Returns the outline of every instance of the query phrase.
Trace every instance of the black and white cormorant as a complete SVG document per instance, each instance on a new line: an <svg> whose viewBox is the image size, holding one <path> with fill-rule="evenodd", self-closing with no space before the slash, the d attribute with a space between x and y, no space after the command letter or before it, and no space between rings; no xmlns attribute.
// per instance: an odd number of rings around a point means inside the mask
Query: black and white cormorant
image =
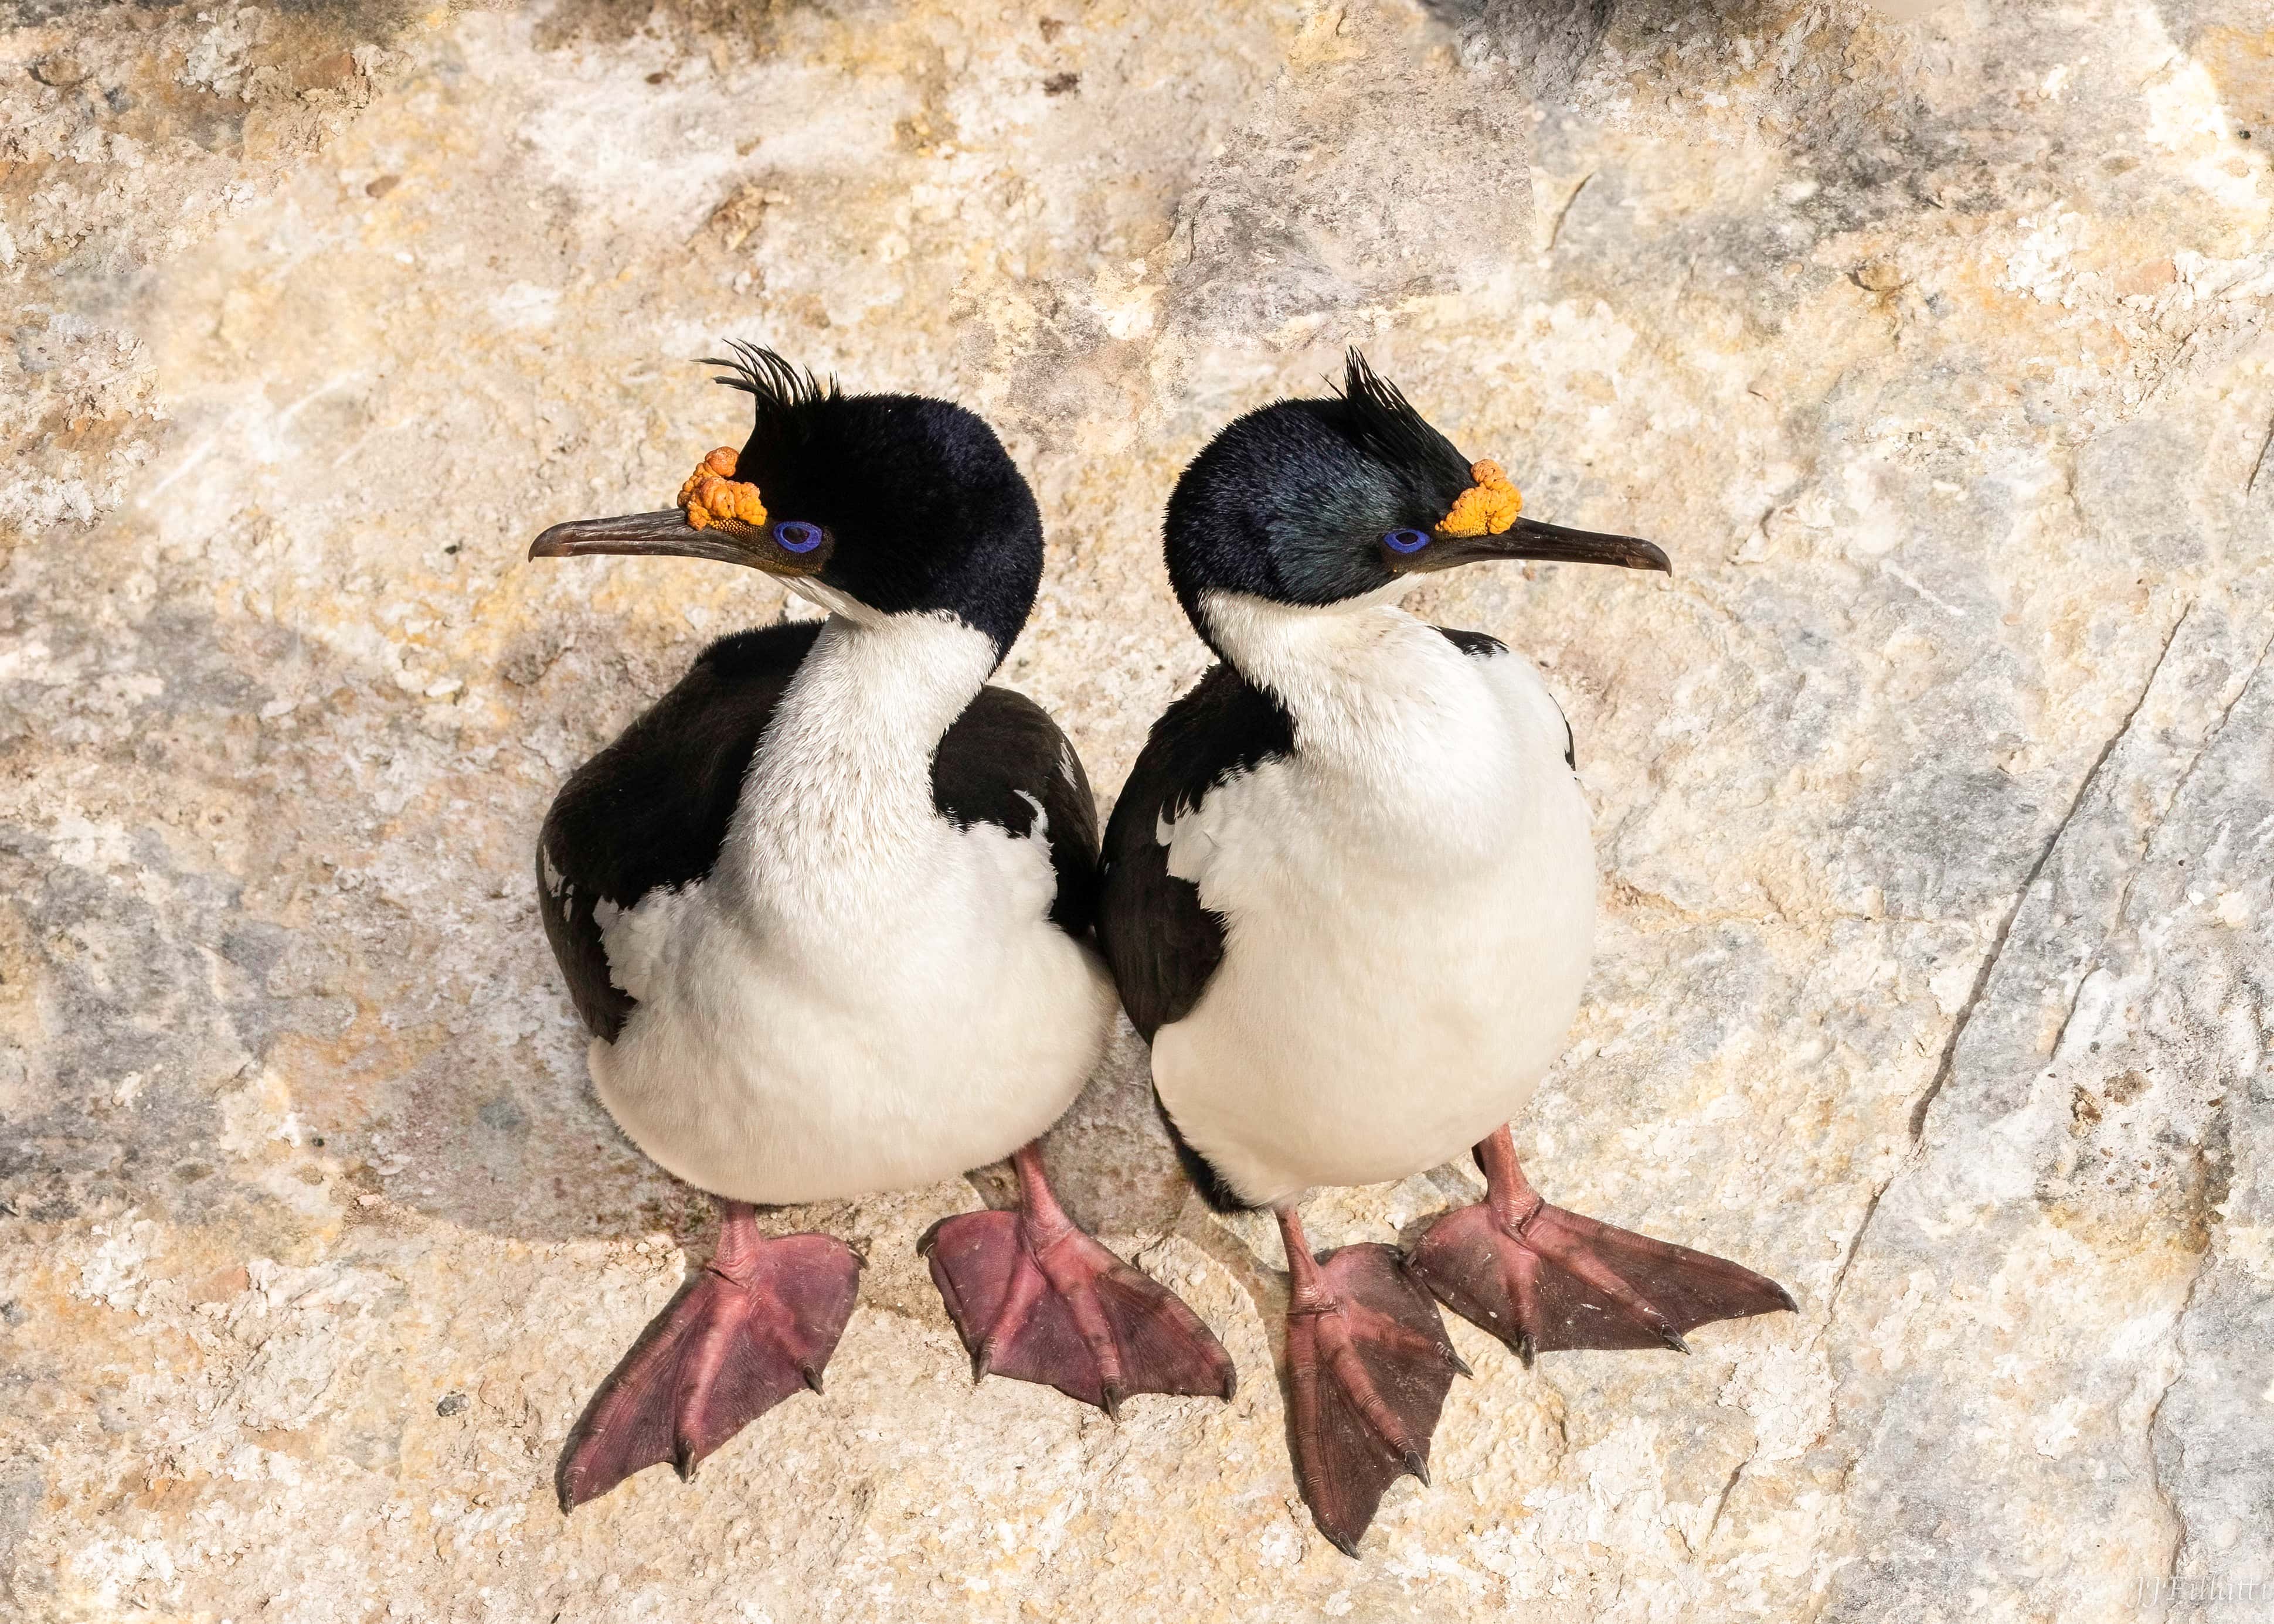
<svg viewBox="0 0 2274 1624"><path fill-rule="evenodd" d="M757 568L829 611L825 621L748 630L712 644L672 690L569 780L544 823L538 854L544 924L591 1041L589 1070L606 1108L644 1154L719 1201L722 1228L713 1259L610 1375L570 1436L557 1477L564 1509L666 1459L684 1474L751 1419L820 1378L855 1304L858 1263L844 1243L823 1235L761 1236L754 1208L922 1185L1013 1155L1021 1205L945 1220L927 1238L930 1267L977 1370L1044 1382L1110 1410L1134 1392L1231 1395L1231 1361L1189 1307L1075 1227L1052 1197L1033 1141L1066 1109L1103 1052L1115 1015L1112 985L1093 947L1097 820L1091 791L1072 745L1043 710L989 681L1030 613L1043 563L1042 527L1032 492L987 424L956 404L906 395L845 395L765 350L739 345L721 380L753 397L757 422L745 447L712 452L664 511L556 525L537 538L532 559L614 554L699 558Z"/></svg>
<svg viewBox="0 0 2274 1624"><path fill-rule="evenodd" d="M1322 1533L1350 1552L1397 1475L1425 1476L1431 1431L1458 1364L1430 1294L1517 1350L1680 1347L1686 1328L1792 1306L1781 1287L1739 1266L1546 1205L1520 1171L1507 1126L1561 1049L1589 967L1596 886L1589 822L1565 718L1532 665L1487 635L1433 627L1395 605L1427 573L1478 560L1532 559L1669 570L1655 545L1531 522L1499 466L1464 456L1353 351L1339 397L1280 401L1234 421L1185 470L1166 510L1166 564L1183 609L1220 662L1158 720L1107 829L1099 936L1133 1022L1151 1044L1155 1090L1190 1173L1218 1207L1274 1207L1291 1270L1287 1354L1298 1481ZM1307 1188L1396 1181L1472 1148L1488 1181L1485 1201L1438 1218L1408 1259L1386 1244L1354 1244L1314 1259L1295 1208Z"/></svg>

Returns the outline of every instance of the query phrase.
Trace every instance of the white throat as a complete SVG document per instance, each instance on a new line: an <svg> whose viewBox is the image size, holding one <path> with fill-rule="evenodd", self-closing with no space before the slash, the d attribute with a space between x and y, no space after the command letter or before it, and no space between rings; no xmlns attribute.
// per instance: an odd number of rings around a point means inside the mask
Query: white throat
<svg viewBox="0 0 2274 1624"><path fill-rule="evenodd" d="M885 615L863 610L859 619L833 613L794 676L756 752L728 834L728 848L743 861L727 866L752 893L794 891L804 904L826 909L875 901L923 856L925 834L934 820L931 764L942 736L982 688L998 661L990 636L946 613Z"/></svg>
<svg viewBox="0 0 2274 1624"><path fill-rule="evenodd" d="M1217 645L1245 677L1276 694L1292 722L1297 746L1307 758L1373 772L1386 765L1386 756L1407 761L1432 739L1454 743L1472 730L1491 726L1479 688L1463 669L1465 657L1436 629L1391 602L1412 587L1402 581L1368 595L1329 606L1291 606L1247 594L1216 592L1204 595L1201 606Z"/></svg>

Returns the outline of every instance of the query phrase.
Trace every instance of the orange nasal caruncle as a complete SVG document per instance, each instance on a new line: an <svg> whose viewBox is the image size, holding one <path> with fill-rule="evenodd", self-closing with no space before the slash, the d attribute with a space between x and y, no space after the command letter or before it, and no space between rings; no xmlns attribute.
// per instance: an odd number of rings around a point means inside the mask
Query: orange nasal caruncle
<svg viewBox="0 0 2274 1624"><path fill-rule="evenodd" d="M1522 497L1497 462L1487 459L1472 462L1470 471L1474 484L1461 494L1437 529L1441 535L1463 538L1505 532L1521 513Z"/></svg>
<svg viewBox="0 0 2274 1624"><path fill-rule="evenodd" d="M721 520L731 519L750 525L763 525L767 514L756 485L733 480L739 455L732 447L719 447L708 454L681 487L676 504L686 511L689 524L698 530Z"/></svg>

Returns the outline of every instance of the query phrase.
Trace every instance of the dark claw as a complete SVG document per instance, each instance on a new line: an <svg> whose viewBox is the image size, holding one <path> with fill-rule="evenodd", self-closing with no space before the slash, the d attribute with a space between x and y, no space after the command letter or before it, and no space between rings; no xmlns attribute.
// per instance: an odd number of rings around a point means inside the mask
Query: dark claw
<svg viewBox="0 0 2274 1624"><path fill-rule="evenodd" d="M1523 1365L1528 1370L1533 1368L1537 1350L1536 1340L1528 1330L1520 1333L1517 1350Z"/></svg>
<svg viewBox="0 0 2274 1624"><path fill-rule="evenodd" d="M674 1462L675 1471L683 1484L693 1484L700 1463L687 1440L681 1440L676 1444Z"/></svg>
<svg viewBox="0 0 2274 1624"><path fill-rule="evenodd" d="M974 1381L975 1385L983 1382L989 1372L992 1351L991 1343L983 1341L972 1353L971 1357Z"/></svg>
<svg viewBox="0 0 2274 1624"><path fill-rule="evenodd" d="M1228 1402L1233 1399L1236 1394L1238 1381L1236 1370L1227 1365L1224 1380L1221 1394L1223 1400Z"/></svg>
<svg viewBox="0 0 2274 1624"><path fill-rule="evenodd" d="M1775 1289L1778 1296L1786 1310L1795 1312L1798 1312L1798 1304L1789 1290L1778 1284Z"/></svg>
<svg viewBox="0 0 2274 1624"><path fill-rule="evenodd" d="M1473 1370L1457 1352L1449 1345L1444 1350L1445 1356L1453 1369L1462 1377L1474 1379Z"/></svg>
<svg viewBox="0 0 2274 1624"><path fill-rule="evenodd" d="M1660 1339L1669 1350L1686 1355L1690 1351L1683 1337L1669 1327L1660 1327L1658 1332Z"/></svg>
<svg viewBox="0 0 2274 1624"><path fill-rule="evenodd" d="M816 1394L820 1394L824 1391L823 1376L821 1369L810 1362L800 1365L801 1374L808 1387Z"/></svg>
<svg viewBox="0 0 2274 1624"><path fill-rule="evenodd" d="M1417 1479L1426 1487L1429 1486L1429 1478L1426 1461L1419 1450L1410 1448L1404 1452L1404 1462L1406 1472Z"/></svg>
<svg viewBox="0 0 2274 1624"><path fill-rule="evenodd" d="M1102 1407L1111 1418L1118 1423L1121 1418L1120 1404L1124 1395L1123 1390L1118 1383L1106 1382L1102 1385Z"/></svg>
<svg viewBox="0 0 2274 1624"><path fill-rule="evenodd" d="M1359 1556L1356 1538L1347 1540L1328 1534L1328 1540L1344 1555L1354 1560L1359 1560Z"/></svg>

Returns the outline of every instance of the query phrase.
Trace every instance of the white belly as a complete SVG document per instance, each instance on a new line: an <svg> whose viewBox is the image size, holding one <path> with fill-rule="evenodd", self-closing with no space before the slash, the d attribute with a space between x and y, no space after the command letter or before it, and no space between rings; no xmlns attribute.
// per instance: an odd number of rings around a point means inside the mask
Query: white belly
<svg viewBox="0 0 2274 1624"><path fill-rule="evenodd" d="M959 832L937 823L937 839L897 882L813 918L717 881L651 897L610 924L606 937L614 978L640 1001L616 1041L592 1044L590 1067L602 1101L640 1148L672 1173L716 1195L776 1205L918 1186L1001 1158L1048 1127L1072 1101L1104 1049L1116 1006L1110 978L1096 956L1045 919L1052 886L1043 839L1015 838L988 824Z"/></svg>
<svg viewBox="0 0 2274 1624"><path fill-rule="evenodd" d="M1562 722L1527 665L1505 654L1458 673L1484 675L1481 706L1447 702L1414 721L1372 786L1306 763L1301 752L1219 787L1171 831L1171 871L1198 882L1201 901L1227 921L1224 959L1192 1012L1155 1036L1154 1079L1181 1132L1246 1199L1285 1199L1311 1186L1393 1181L1457 1155L1521 1109L1559 1050L1579 1002L1591 954L1595 886L1586 804L1564 761Z"/></svg>

